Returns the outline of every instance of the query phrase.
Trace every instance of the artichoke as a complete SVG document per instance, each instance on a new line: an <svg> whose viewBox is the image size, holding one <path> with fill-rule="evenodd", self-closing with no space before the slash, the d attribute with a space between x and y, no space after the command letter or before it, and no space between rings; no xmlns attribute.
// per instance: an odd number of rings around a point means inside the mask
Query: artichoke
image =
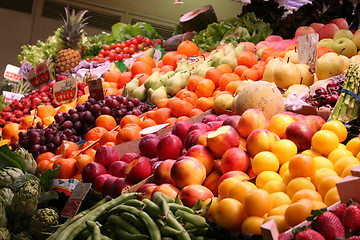
<svg viewBox="0 0 360 240"><path fill-rule="evenodd" d="M35 174L37 169L37 164L32 154L29 153L26 149L22 148L19 148L13 151L24 163L26 172L28 173Z"/></svg>
<svg viewBox="0 0 360 240"><path fill-rule="evenodd" d="M49 235L55 231L55 226L59 224L59 215L54 209L50 208L42 208L37 210L31 218L30 222L29 223L29 231L33 237L33 238L37 240L41 240L45 239L50 236Z"/></svg>
<svg viewBox="0 0 360 240"><path fill-rule="evenodd" d="M0 170L0 187L7 187L11 186L14 181L20 176L24 174L22 170L18 168L12 167L6 167L1 169Z"/></svg>
<svg viewBox="0 0 360 240"><path fill-rule="evenodd" d="M34 180L30 180L26 182L25 182L21 188L15 193L12 201L10 207L12 214L17 218L24 218L29 217L33 215L37 209L37 207L39 200L38 200L40 193L40 185L39 181Z"/></svg>
<svg viewBox="0 0 360 240"><path fill-rule="evenodd" d="M0 227L6 227L7 225L7 219L5 207L4 205L0 203Z"/></svg>
<svg viewBox="0 0 360 240"><path fill-rule="evenodd" d="M14 195L13 191L9 188L3 187L5 188L0 188L0 204L2 204L5 208L6 209L10 206Z"/></svg>
<svg viewBox="0 0 360 240"><path fill-rule="evenodd" d="M11 239L11 235L8 229L1 227L0 228L0 240L9 240Z"/></svg>
<svg viewBox="0 0 360 240"><path fill-rule="evenodd" d="M25 231L23 231L21 232L17 234L16 233L13 239L20 240L31 240L33 239L30 233Z"/></svg>

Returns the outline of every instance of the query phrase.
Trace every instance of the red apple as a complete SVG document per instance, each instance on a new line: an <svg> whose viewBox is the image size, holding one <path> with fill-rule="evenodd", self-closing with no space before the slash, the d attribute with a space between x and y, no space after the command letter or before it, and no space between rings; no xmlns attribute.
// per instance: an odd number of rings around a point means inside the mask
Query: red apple
<svg viewBox="0 0 360 240"><path fill-rule="evenodd" d="M106 174L102 174L96 177L94 180L92 187L96 192L100 193L103 185L104 183L107 179L107 178L112 177L114 177L110 174L104 173Z"/></svg>
<svg viewBox="0 0 360 240"><path fill-rule="evenodd" d="M135 159L139 158L140 157L142 156L138 153L132 152L129 153L124 153L120 158L120 160L125 162L129 163Z"/></svg>
<svg viewBox="0 0 360 240"><path fill-rule="evenodd" d="M183 143L184 143L186 135L187 135L188 131L188 130L192 125L193 124L187 121L179 121L174 124L172 131L172 133L180 138Z"/></svg>
<svg viewBox="0 0 360 240"><path fill-rule="evenodd" d="M125 177L126 175L124 171L124 166L128 165L129 164L123 161L117 161L112 163L111 163L109 167L108 168L108 173L114 176L119 177Z"/></svg>
<svg viewBox="0 0 360 240"><path fill-rule="evenodd" d="M235 171L231 171L224 174L219 178L218 182L218 186L220 185L222 181L226 179L231 177L232 178L236 178L242 181L245 180L249 179L250 177L245 173L241 171L233 170Z"/></svg>
<svg viewBox="0 0 360 240"><path fill-rule="evenodd" d="M113 146L103 145L97 149L95 154L94 161L99 163L106 167L106 168L110 166L110 164L116 161L120 161L118 153L114 147Z"/></svg>
<svg viewBox="0 0 360 240"><path fill-rule="evenodd" d="M207 124L210 128L209 132L210 131L213 131L217 129L223 125L223 121L211 121L213 122L208 122Z"/></svg>
<svg viewBox="0 0 360 240"><path fill-rule="evenodd" d="M101 195L103 198L108 195L110 195L113 184L118 178L118 177L111 176L107 178L103 184L101 190Z"/></svg>
<svg viewBox="0 0 360 240"><path fill-rule="evenodd" d="M213 170L206 178L203 184L206 187L211 190L212 194L213 192L214 196L217 196L218 194L218 182L222 174L221 170L217 169L218 170Z"/></svg>
<svg viewBox="0 0 360 240"><path fill-rule="evenodd" d="M134 183L137 183L151 175L151 169L150 158L145 157L141 157L139 158L134 160L126 166L125 173L127 174L126 177L128 180Z"/></svg>
<svg viewBox="0 0 360 240"><path fill-rule="evenodd" d="M309 125L304 122L300 121L298 121L291 124L287 127L285 135L286 135L286 138L294 142L296 145L299 151L301 151L307 149L311 147L311 140L315 132Z"/></svg>
<svg viewBox="0 0 360 240"><path fill-rule="evenodd" d="M253 130L258 129L265 129L267 125L266 124L266 118L262 111L258 109L252 108L247 110L242 114L240 119L238 123L238 127L237 130L241 136L246 138Z"/></svg>
<svg viewBox="0 0 360 240"><path fill-rule="evenodd" d="M271 151L272 146L278 141L281 139L277 136L277 135L270 131L266 129L256 129L251 132L247 138L246 143L246 147L248 154L252 157L253 157L258 153L262 151Z"/></svg>
<svg viewBox="0 0 360 240"><path fill-rule="evenodd" d="M197 144L188 149L187 153L186 151L186 156L188 156L193 157L197 159L204 165L206 170L206 174L208 174L212 171L214 158L211 151L205 146L203 145Z"/></svg>
<svg viewBox="0 0 360 240"><path fill-rule="evenodd" d="M198 140L200 136L204 136L206 133L199 129L197 129L190 132L189 132L185 138L184 144L184 148L187 150L194 145L196 145Z"/></svg>
<svg viewBox="0 0 360 240"><path fill-rule="evenodd" d="M318 32L323 25L324 27L324 24L322 23L318 23L314 22L316 23L310 23L312 24L308 25L314 29L317 34Z"/></svg>
<svg viewBox="0 0 360 240"><path fill-rule="evenodd" d="M224 126L228 125L234 127L232 128L238 129L238 124L241 117L240 115L232 115L230 116L226 119L224 120L223 125Z"/></svg>
<svg viewBox="0 0 360 240"><path fill-rule="evenodd" d="M214 157L218 158L222 156L226 150L227 150L233 147L238 147L240 143L240 137L237 131L233 127L229 126L223 126L212 132L210 132L207 136L207 145L214 155Z"/></svg>
<svg viewBox="0 0 360 240"><path fill-rule="evenodd" d="M226 120L229 116L228 114L222 114L218 115L215 119L215 121L222 121Z"/></svg>
<svg viewBox="0 0 360 240"><path fill-rule="evenodd" d="M153 158L157 156L157 145L160 139L160 138L158 135L154 134L149 134L144 136L140 139L138 147L139 147L140 153L144 156L149 158Z"/></svg>
<svg viewBox="0 0 360 240"><path fill-rule="evenodd" d="M202 120L203 123L207 123L213 121L217 118L218 115L214 114L208 114L210 115L206 115Z"/></svg>
<svg viewBox="0 0 360 240"><path fill-rule="evenodd" d="M206 177L206 171L205 167L200 161L195 158L188 156L182 156L181 159L177 160L173 165L171 169L171 177L173 180L175 184L175 186L179 187L180 189L188 185L195 184L202 184L204 181Z"/></svg>
<svg viewBox="0 0 360 240"><path fill-rule="evenodd" d="M83 182L88 183L93 183L93 182L97 176L104 174L108 173L107 172L106 168L101 164L96 162L91 162L87 164L86 164L83 169L82 172L82 176Z"/></svg>
<svg viewBox="0 0 360 240"><path fill-rule="evenodd" d="M180 189L179 189L175 186L171 184L166 183L158 186L154 189L153 189L152 193L157 192L161 192L174 199L175 199L178 194L180 193Z"/></svg>
<svg viewBox="0 0 360 240"><path fill-rule="evenodd" d="M318 33L319 35L319 40L326 38L333 38L335 33L339 30L339 27L334 23L329 23L320 28Z"/></svg>
<svg viewBox="0 0 360 240"><path fill-rule="evenodd" d="M212 194L211 190L204 186L199 184L192 184L194 185L189 185L180 190L179 197L180 199L185 206L190 207L190 208L195 206L198 201L200 200L204 201L209 198L214 197L213 192Z"/></svg>
<svg viewBox="0 0 360 240"><path fill-rule="evenodd" d="M132 183L125 178L118 178L113 182L112 187L109 194L112 198L115 198L121 195L124 188L130 186L132 186Z"/></svg>
<svg viewBox="0 0 360 240"><path fill-rule="evenodd" d="M156 184L160 184L167 183L174 184L174 182L172 178L171 177L171 169L176 160L170 159L162 161L161 160L159 166L155 169L153 177Z"/></svg>
<svg viewBox="0 0 360 240"><path fill-rule="evenodd" d="M250 165L250 157L247 152L242 149L238 147L234 147L229 149L228 149L224 154L221 159L221 169L222 173L226 173L227 172L236 170L240 171L245 172L247 171Z"/></svg>
<svg viewBox="0 0 360 240"><path fill-rule="evenodd" d="M336 18L334 19L333 19L329 22L332 23L333 23L337 25L339 29L349 29L349 27L348 23L345 18Z"/></svg>
<svg viewBox="0 0 360 240"><path fill-rule="evenodd" d="M157 153L158 157L160 160L171 159L175 159L180 156L184 148L182 142L179 137L171 133L167 133L160 138L157 148Z"/></svg>

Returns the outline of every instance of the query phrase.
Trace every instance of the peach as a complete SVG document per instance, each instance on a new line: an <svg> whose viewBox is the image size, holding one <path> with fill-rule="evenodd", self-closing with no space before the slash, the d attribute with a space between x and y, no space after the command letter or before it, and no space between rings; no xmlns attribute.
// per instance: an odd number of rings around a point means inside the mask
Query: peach
<svg viewBox="0 0 360 240"><path fill-rule="evenodd" d="M212 194L213 193L215 197L216 196L218 195L218 182L222 174L221 170L217 169L216 169L211 172L210 173L206 178L203 184L206 187L211 190Z"/></svg>
<svg viewBox="0 0 360 240"><path fill-rule="evenodd" d="M157 145L157 153L158 157L160 160L169 159L175 159L179 156L180 156L183 150L183 145L181 139L177 136L171 133L167 133L161 137Z"/></svg>
<svg viewBox="0 0 360 240"><path fill-rule="evenodd" d="M125 166L129 164L123 161L117 161L110 164L110 165L108 169L108 173L114 176L119 177L126 177L126 174L124 170L125 170Z"/></svg>
<svg viewBox="0 0 360 240"><path fill-rule="evenodd" d="M312 24L308 25L314 29L317 34L319 30L321 30L319 29L325 25L323 23L319 23L313 22L315 23L310 23Z"/></svg>
<svg viewBox="0 0 360 240"><path fill-rule="evenodd" d="M247 180L250 178L248 174L244 172L236 170L232 171L227 172L220 177L217 184L218 184L218 186L220 185L222 181L228 178L234 178L238 179L242 181Z"/></svg>
<svg viewBox="0 0 360 240"><path fill-rule="evenodd" d="M187 156L193 157L199 160L205 167L206 171L206 175L207 175L211 172L213 168L213 164L214 158L211 152L207 147L203 145L197 144L188 149L187 153L186 151L186 156Z"/></svg>
<svg viewBox="0 0 360 240"><path fill-rule="evenodd" d="M130 153L125 153L120 157L120 161L123 161L129 163L135 159L139 158L140 157L142 156L138 153L132 152L128 152Z"/></svg>
<svg viewBox="0 0 360 240"><path fill-rule="evenodd" d="M321 116L317 115L306 115L305 118L305 122L311 127L312 127L315 132L320 130L322 126L326 121Z"/></svg>
<svg viewBox="0 0 360 240"><path fill-rule="evenodd" d="M214 157L218 158L222 156L226 150L230 149L232 147L238 147L240 143L240 137L237 131L233 127L229 126L223 126L212 132L210 132L207 136L207 146L212 152L214 156Z"/></svg>
<svg viewBox="0 0 360 240"><path fill-rule="evenodd" d="M188 156L182 156L181 158L176 161L173 165L171 169L171 177L173 180L175 184L175 186L179 187L180 189L188 185L195 184L202 184L204 181L206 177L206 171L205 167L200 161L195 158Z"/></svg>
<svg viewBox="0 0 360 240"><path fill-rule="evenodd" d="M221 159L221 169L222 173L226 173L227 172L236 170L246 172L248 169L250 165L250 158L247 152L242 149L237 147L233 147L233 148L228 149L224 154Z"/></svg>
<svg viewBox="0 0 360 240"><path fill-rule="evenodd" d="M210 131L213 131L217 129L222 126L224 121L211 121L213 122L208 122L207 124L210 128L209 132Z"/></svg>
<svg viewBox="0 0 360 240"><path fill-rule="evenodd" d="M165 183L158 186L153 189L152 193L157 192L161 192L174 199L175 199L178 194L180 193L180 189L173 185L171 184Z"/></svg>
<svg viewBox="0 0 360 240"><path fill-rule="evenodd" d="M199 184L192 184L194 185L190 185L186 186L180 191L179 196L180 199L185 206L190 207L190 208L195 206L199 200L204 201L209 198L210 198L214 197L213 192L212 194L211 190L204 186Z"/></svg>
<svg viewBox="0 0 360 240"><path fill-rule="evenodd" d="M192 146L197 144L199 137L207 134L203 132L203 131L199 129L195 129L187 134L184 141L184 148L187 150L192 147Z"/></svg>
<svg viewBox="0 0 360 240"><path fill-rule="evenodd" d="M230 126L235 127L233 128L238 129L238 124L241 117L240 115L233 115L231 116L230 116L226 119L223 121L223 126L229 125Z"/></svg>
<svg viewBox="0 0 360 240"><path fill-rule="evenodd" d="M292 116L284 113L279 113L277 114L276 114L272 117L271 118L269 122L268 130L274 133L280 137L280 139L286 138L285 137L285 131L288 125L296 121L295 120Z"/></svg>
<svg viewBox="0 0 360 240"><path fill-rule="evenodd" d="M174 124L172 131L172 133L180 138L183 143L184 143L186 135L187 135L189 129L192 125L193 124L187 121L179 121Z"/></svg>
<svg viewBox="0 0 360 240"><path fill-rule="evenodd" d="M258 109L252 108L247 110L241 115L241 117L238 123L238 129L237 129L240 135L241 136L246 138L253 130L261 128L264 129L266 128L266 118L262 111Z"/></svg>
<svg viewBox="0 0 360 240"><path fill-rule="evenodd" d="M255 129L255 130L251 132L247 139L246 146L246 148L250 156L253 157L258 153L262 151L271 151L272 145L280 139L276 134L266 129Z"/></svg>
<svg viewBox="0 0 360 240"><path fill-rule="evenodd" d="M302 121L297 121L293 123L292 123L287 127L285 135L287 139L288 139L294 142L299 150L305 150L311 147L311 140L315 132L308 124Z"/></svg>
<svg viewBox="0 0 360 240"><path fill-rule="evenodd" d="M151 199L152 194L154 189L159 186L153 183L145 183L145 184L139 187L137 191L138 192L145 194L140 198L146 198Z"/></svg>
<svg viewBox="0 0 360 240"><path fill-rule="evenodd" d="M82 171L82 176L83 182L88 183L93 183L93 182L97 176L108 173L107 172L107 170L102 164L95 162L91 162L87 164L86 164Z"/></svg>
<svg viewBox="0 0 360 240"><path fill-rule="evenodd" d="M167 183L174 184L174 182L172 178L171 177L171 169L176 160L170 159L166 159L168 160L160 161L160 163L154 171L154 176L153 174L154 181L156 184L160 184Z"/></svg>
<svg viewBox="0 0 360 240"><path fill-rule="evenodd" d="M327 23L329 24L325 24L322 28L321 27L318 33L319 35L319 40L326 38L328 38L332 39L334 35L339 29L339 27L334 23Z"/></svg>
<svg viewBox="0 0 360 240"><path fill-rule="evenodd" d="M105 174L98 175L94 180L92 186L93 190L100 193L101 191L101 189L103 185L107 178L111 177L115 177L110 174L105 173Z"/></svg>
<svg viewBox="0 0 360 240"><path fill-rule="evenodd" d="M158 135L154 134L147 134L141 138L139 143L138 146L139 150L142 155L146 157L153 158L157 156L157 145L160 139L160 138Z"/></svg>
<svg viewBox="0 0 360 240"><path fill-rule="evenodd" d="M130 181L134 183L137 183L146 178L150 176L152 171L150 158L145 157L141 157L139 158L134 160L128 164L125 168L126 178Z"/></svg>
<svg viewBox="0 0 360 240"><path fill-rule="evenodd" d="M133 183L132 183L125 178L117 178L113 184L112 185L109 195L113 198L115 198L121 195L124 188L133 185Z"/></svg>

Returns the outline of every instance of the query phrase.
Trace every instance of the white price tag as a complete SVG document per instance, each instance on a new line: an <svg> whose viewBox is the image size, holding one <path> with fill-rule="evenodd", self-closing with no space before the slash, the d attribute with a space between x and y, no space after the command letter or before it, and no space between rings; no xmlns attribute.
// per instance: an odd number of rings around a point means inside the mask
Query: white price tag
<svg viewBox="0 0 360 240"><path fill-rule="evenodd" d="M12 102L14 100L19 100L23 97L25 96L22 94L15 93L6 91L3 91L3 95L5 99L6 102Z"/></svg>
<svg viewBox="0 0 360 240"><path fill-rule="evenodd" d="M9 81L17 82L17 83L21 81L22 79L21 75L19 75L20 68L10 64L9 63L6 67L4 74L4 78L11 80Z"/></svg>

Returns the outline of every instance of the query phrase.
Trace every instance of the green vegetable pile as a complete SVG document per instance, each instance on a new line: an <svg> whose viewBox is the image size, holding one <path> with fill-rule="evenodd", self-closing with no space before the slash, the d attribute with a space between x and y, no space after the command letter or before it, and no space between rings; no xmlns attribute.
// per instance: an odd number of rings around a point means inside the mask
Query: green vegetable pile
<svg viewBox="0 0 360 240"><path fill-rule="evenodd" d="M255 44L263 40L268 36L272 34L272 30L269 24L257 18L253 12L244 15L240 17L233 17L219 23L215 23L209 24L207 28L201 31L194 36L194 41L199 47L203 51L209 52L213 50L218 46L225 43L232 43L236 46L239 42L246 42L246 41L255 43Z"/></svg>

